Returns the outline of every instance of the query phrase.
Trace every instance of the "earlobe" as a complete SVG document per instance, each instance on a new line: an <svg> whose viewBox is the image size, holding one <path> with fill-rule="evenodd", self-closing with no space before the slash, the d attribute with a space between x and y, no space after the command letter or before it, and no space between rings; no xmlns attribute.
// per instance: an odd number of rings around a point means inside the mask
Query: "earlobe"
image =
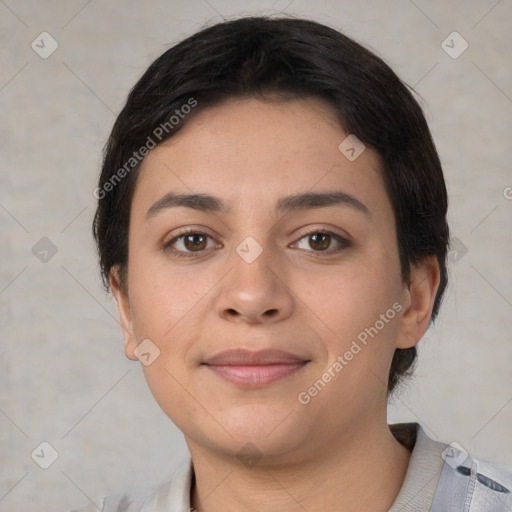
<svg viewBox="0 0 512 512"><path fill-rule="evenodd" d="M410 284L404 288L402 304L408 305L405 309L401 319L396 348L405 349L416 345L422 338L429 325L436 295L440 281L440 272L438 260L435 256L430 256L419 265L412 268Z"/></svg>
<svg viewBox="0 0 512 512"><path fill-rule="evenodd" d="M126 357L132 360L137 360L134 351L137 346L137 342L134 334L132 316L128 293L123 288L120 281L118 267L116 266L111 269L109 276L110 287L115 298L117 305L119 317L124 339L124 344Z"/></svg>

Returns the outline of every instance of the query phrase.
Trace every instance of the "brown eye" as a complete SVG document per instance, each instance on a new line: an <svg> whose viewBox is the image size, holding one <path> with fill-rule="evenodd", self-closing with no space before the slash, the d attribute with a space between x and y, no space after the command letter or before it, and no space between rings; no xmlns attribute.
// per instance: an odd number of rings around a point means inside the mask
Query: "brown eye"
<svg viewBox="0 0 512 512"><path fill-rule="evenodd" d="M323 251L329 248L331 241L331 235L324 233L317 233L309 235L309 243L311 248L316 250Z"/></svg>
<svg viewBox="0 0 512 512"><path fill-rule="evenodd" d="M303 235L294 245L300 249L305 250L313 254L316 253L324 253L326 255L338 253L352 246L350 241L344 237L335 233L328 231L312 231Z"/></svg>
<svg viewBox="0 0 512 512"><path fill-rule="evenodd" d="M208 235L202 232L190 230L192 231L184 233L173 238L168 242L164 244L164 248L165 252L174 256L185 257L193 257L197 255L205 254L213 248L219 248L220 246L214 243L214 240Z"/></svg>
<svg viewBox="0 0 512 512"><path fill-rule="evenodd" d="M184 236L183 242L186 249L192 251L199 251L205 249L207 244L207 237L202 234L194 233L196 234L189 234Z"/></svg>

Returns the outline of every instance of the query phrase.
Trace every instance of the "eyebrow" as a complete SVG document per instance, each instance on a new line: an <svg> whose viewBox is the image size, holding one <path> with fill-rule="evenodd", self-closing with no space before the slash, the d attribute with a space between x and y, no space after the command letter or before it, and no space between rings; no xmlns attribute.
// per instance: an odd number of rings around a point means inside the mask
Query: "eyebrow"
<svg viewBox="0 0 512 512"><path fill-rule="evenodd" d="M282 213L334 206L345 206L353 208L369 216L370 212L367 206L357 198L343 191L333 191L331 192L309 192L290 195L279 199L276 204L276 211ZM165 210L176 207L185 207L206 212L225 213L229 212L231 208L226 205L221 199L208 194L177 194L173 192L169 192L153 204L146 213L146 219L153 217L158 213Z"/></svg>
<svg viewBox="0 0 512 512"><path fill-rule="evenodd" d="M208 194L178 194L171 192L169 192L151 206L145 215L147 219L154 216L164 210L175 207L185 207L197 210L209 212L227 212L228 210L222 200Z"/></svg>
<svg viewBox="0 0 512 512"><path fill-rule="evenodd" d="M348 193L341 191L334 191L330 192L310 192L291 195L277 200L276 211L285 213L293 211L334 206L346 206L351 207L370 216L370 211L366 205L358 199Z"/></svg>

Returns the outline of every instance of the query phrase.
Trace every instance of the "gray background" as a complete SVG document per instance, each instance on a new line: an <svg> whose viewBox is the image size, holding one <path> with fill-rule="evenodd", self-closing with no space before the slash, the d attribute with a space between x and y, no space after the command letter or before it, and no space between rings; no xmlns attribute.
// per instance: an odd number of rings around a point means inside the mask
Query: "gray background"
<svg viewBox="0 0 512 512"><path fill-rule="evenodd" d="M165 480L187 451L181 434L161 412L146 387L139 365L124 358L121 333L112 299L101 290L90 227L95 203L93 195L103 145L131 86L150 63L169 46L207 23L248 13L288 13L312 18L340 29L376 51L420 94L444 165L451 203L449 217L457 251L450 258L451 282L440 318L420 344L420 361L415 378L390 406L390 421L420 421L435 440L456 441L475 455L512 468L512 274L510 270L512 198L511 145L512 94L511 51L512 2L491 0L457 2L408 0L378 1L256 1L201 0L140 2L0 0L0 131L1 185L0 190L1 256L0 293L1 334L0 383L0 510L25 512L67 509L106 493ZM57 450L59 458L45 471L29 455L44 440ZM48 31L60 46L44 60L30 46L42 31ZM451 58L440 44L455 30L470 44L459 58ZM58 250L44 257L45 241L33 248L43 236L49 238ZM453 52L462 49L460 42L448 40Z"/></svg>

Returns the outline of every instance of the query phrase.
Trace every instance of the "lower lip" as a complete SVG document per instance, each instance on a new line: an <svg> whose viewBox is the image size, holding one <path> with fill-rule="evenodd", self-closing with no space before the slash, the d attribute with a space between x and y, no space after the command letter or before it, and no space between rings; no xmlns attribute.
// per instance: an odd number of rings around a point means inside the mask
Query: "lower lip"
<svg viewBox="0 0 512 512"><path fill-rule="evenodd" d="M242 366L236 365L206 365L210 370L223 379L237 385L245 387L260 387L274 382L293 374L305 366L306 362L298 363L275 364L261 365L246 365Z"/></svg>

